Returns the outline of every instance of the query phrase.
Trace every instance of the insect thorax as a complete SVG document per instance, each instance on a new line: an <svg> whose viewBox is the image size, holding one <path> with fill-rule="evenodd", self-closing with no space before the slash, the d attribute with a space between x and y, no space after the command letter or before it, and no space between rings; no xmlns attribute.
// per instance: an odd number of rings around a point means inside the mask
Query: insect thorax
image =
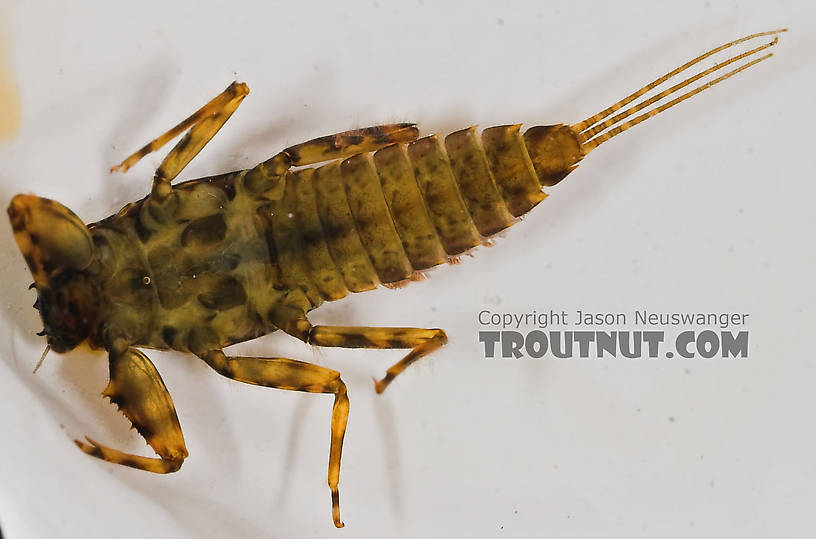
<svg viewBox="0 0 816 539"><path fill-rule="evenodd" d="M172 198L166 206L151 205L149 198L124 208L119 214L91 227L103 269L102 286L106 300L104 317L106 324L123 333L129 342L144 346L188 350L198 347L218 348L264 334L274 329L269 320L269 313L275 306L288 302L305 311L312 307L302 295L293 292L283 283L274 252L270 251L266 238L267 218L270 202L247 194L240 187L241 172L220 177L189 182L176 187Z"/></svg>

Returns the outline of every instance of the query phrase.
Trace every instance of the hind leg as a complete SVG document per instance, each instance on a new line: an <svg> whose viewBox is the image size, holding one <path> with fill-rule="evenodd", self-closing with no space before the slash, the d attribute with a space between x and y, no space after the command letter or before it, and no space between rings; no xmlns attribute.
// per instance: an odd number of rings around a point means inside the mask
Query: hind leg
<svg viewBox="0 0 816 539"><path fill-rule="evenodd" d="M429 329L401 327L333 326L313 326L303 314L293 315L291 311L281 309L270 314L272 323L287 333L309 344L330 347L384 349L410 349L409 353L398 362L390 367L383 378L375 381L375 389L377 393L382 393L390 383L410 365L440 348L448 342L444 330L437 328Z"/></svg>
<svg viewBox="0 0 816 539"><path fill-rule="evenodd" d="M391 382L409 366L419 359L428 355L443 346L447 341L447 336L442 329L403 328L324 326L314 326L308 337L307 342L314 345L350 348L401 349L410 349L409 353L398 362L387 369L386 374L381 380L375 380L375 389L377 393L382 393Z"/></svg>
<svg viewBox="0 0 816 539"><path fill-rule="evenodd" d="M308 165L330 160L347 158L357 154L375 151L391 144L412 142L418 138L418 129L414 123L397 123L377 126L342 132L313 139L287 148L247 172L245 183L250 190L257 193L269 190L279 183L278 180L290 167Z"/></svg>
<svg viewBox="0 0 816 539"><path fill-rule="evenodd" d="M220 374L228 378L250 384L294 391L334 394L335 398L332 414L328 477L328 484L331 490L333 520L336 527L343 527L339 511L339 478L342 447L349 411L349 403L345 385L340 378L340 374L336 371L304 362L283 358L228 357L220 350L213 350L199 355L203 360Z"/></svg>

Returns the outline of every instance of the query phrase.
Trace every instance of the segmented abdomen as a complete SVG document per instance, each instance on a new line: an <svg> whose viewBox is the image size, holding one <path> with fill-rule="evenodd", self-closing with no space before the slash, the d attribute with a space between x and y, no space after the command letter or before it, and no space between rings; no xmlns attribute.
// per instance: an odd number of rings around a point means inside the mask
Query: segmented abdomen
<svg viewBox="0 0 816 539"><path fill-rule="evenodd" d="M484 239L506 228L546 197L518 125L488 128L480 134L474 127L450 134L441 142L435 134L406 145L393 145L370 154L362 154L313 169L305 169L288 173L283 199L272 208L270 241L288 285L301 288L314 304L344 297L349 291L358 292L373 289L378 283L389 284L410 279L415 272L433 267L482 243Z"/></svg>

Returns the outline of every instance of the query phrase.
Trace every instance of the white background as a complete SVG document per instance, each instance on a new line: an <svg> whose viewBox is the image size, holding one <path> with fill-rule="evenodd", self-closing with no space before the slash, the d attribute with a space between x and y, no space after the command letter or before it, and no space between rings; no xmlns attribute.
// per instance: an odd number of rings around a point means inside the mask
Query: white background
<svg viewBox="0 0 816 539"><path fill-rule="evenodd" d="M813 239L814 10L806 0L749 2L473 2L347 1L321 3L295 2L5 2L0 14L5 51L22 100L22 126L15 138L0 144L0 205L20 191L58 199L87 221L98 220L143 195L164 152L150 156L126 175L108 175L108 168L211 98L235 78L248 82L252 92L227 125L181 176L187 179L254 165L287 145L341 130L394 121L417 121L426 133L519 122L529 125L577 122L708 48L752 32L789 26L772 58L604 145L496 246L433 272L430 279L398 291L381 289L325 306L311 315L316 323L444 327L451 344L399 378L382 397L374 394L371 380L402 355L396 351L315 350L279 334L235 347L245 355L288 355L341 370L352 400L340 484L344 530L333 530L326 476L331 398L271 390L229 382L189 355L150 352L176 403L190 454L180 473L158 476L104 463L81 454L70 439L87 435L123 450L152 453L101 393L108 369L103 353L51 354L37 376L30 372L44 346L27 270L7 225L0 226L0 306L0 524L6 537L528 537L804 537L813 533L814 466ZM477 340L477 312L483 310L698 311L750 313L751 352L749 360L486 360Z"/></svg>

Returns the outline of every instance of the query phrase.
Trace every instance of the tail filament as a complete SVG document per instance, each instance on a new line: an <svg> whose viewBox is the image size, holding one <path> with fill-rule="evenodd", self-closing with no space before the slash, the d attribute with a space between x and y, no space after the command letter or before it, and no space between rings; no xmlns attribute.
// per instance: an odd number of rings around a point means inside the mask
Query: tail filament
<svg viewBox="0 0 816 539"><path fill-rule="evenodd" d="M750 61L694 89L682 94L670 101L632 118L628 121L618 124L622 120L671 95L690 84L727 66L771 47L778 42L778 34L788 29L780 29L750 35L719 46L695 58L652 82L604 110L571 127L579 136L586 154L607 140L647 119L740 72L772 56L771 52ZM739 44L763 36L774 36L773 40L722 62L693 76L650 98L610 117L610 115L616 112L677 74L721 51Z"/></svg>

